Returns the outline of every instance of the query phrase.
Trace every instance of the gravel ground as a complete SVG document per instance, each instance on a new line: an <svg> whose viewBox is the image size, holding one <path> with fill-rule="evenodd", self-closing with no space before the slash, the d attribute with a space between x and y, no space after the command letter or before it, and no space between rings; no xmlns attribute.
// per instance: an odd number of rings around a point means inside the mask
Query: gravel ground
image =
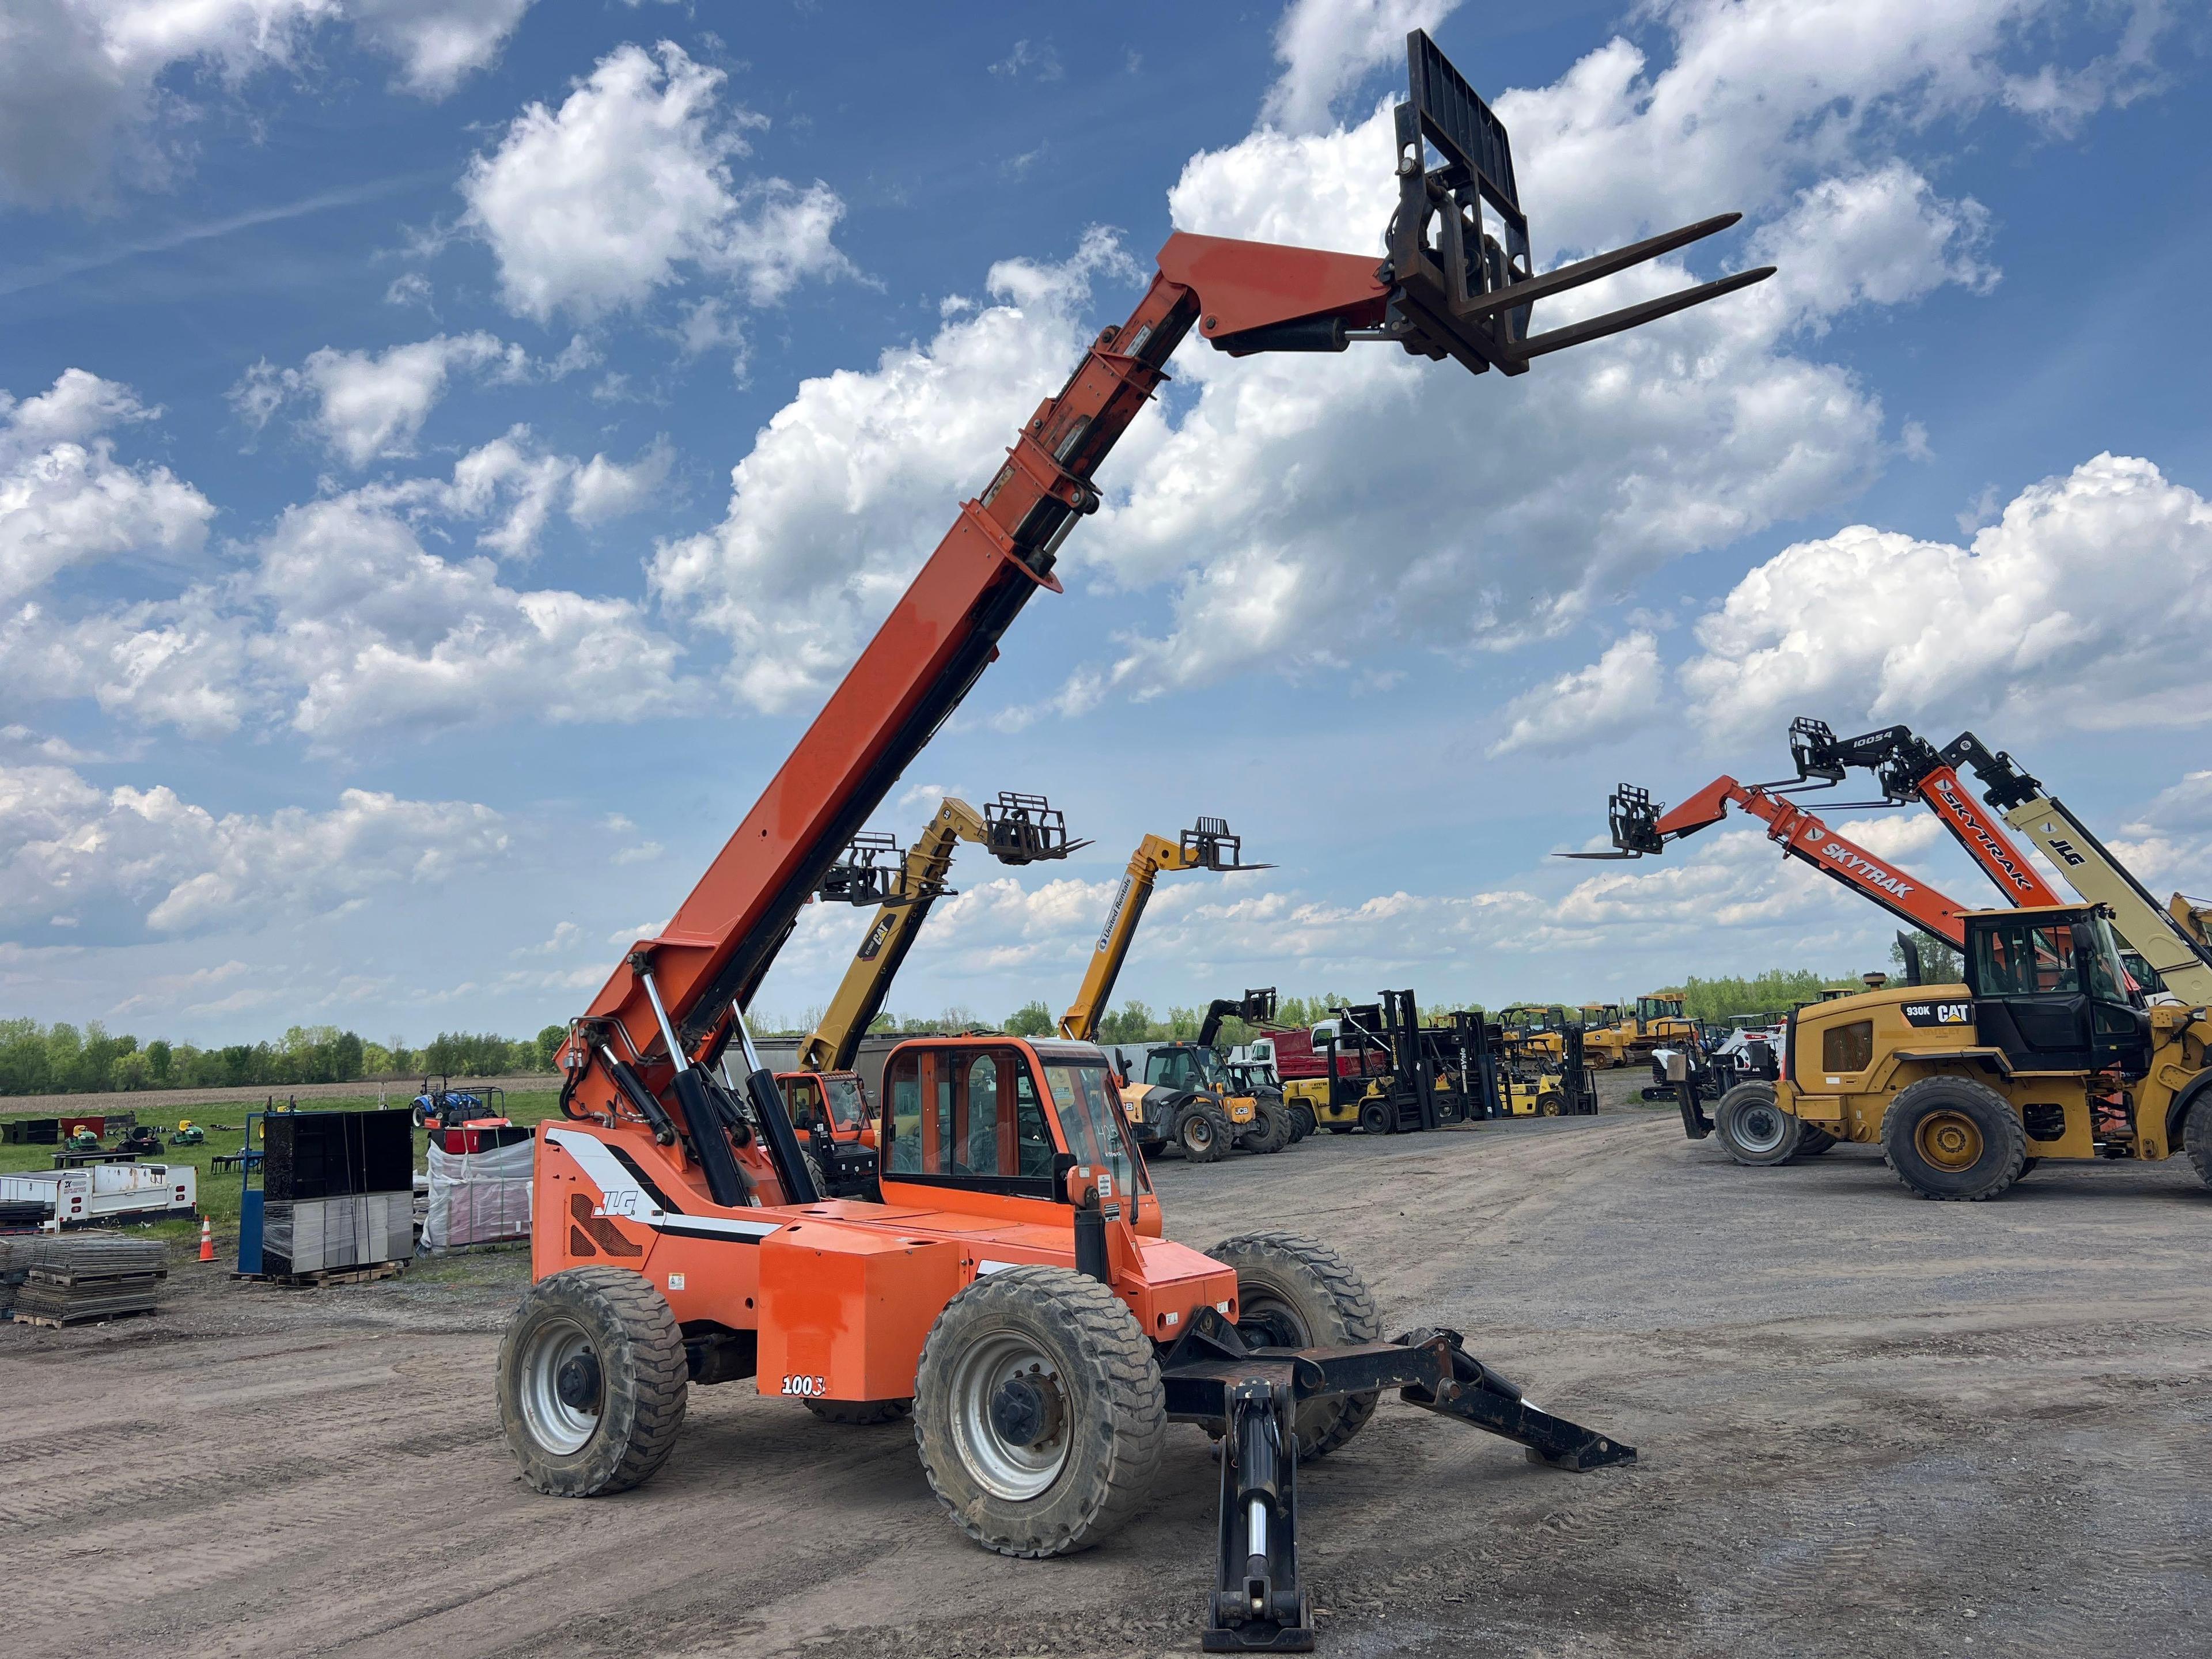
<svg viewBox="0 0 2212 1659"><path fill-rule="evenodd" d="M1530 1466L1508 1444L1388 1401L1363 1437L1301 1476L1304 1558L1326 1653L1340 1656L2202 1655L2212 1650L2212 1316L2203 1249L2212 1200L2186 1166L2045 1166L2002 1201L1971 1206L1915 1201L1861 1148L1778 1170L1740 1170L1661 1111L1617 1104L1596 1118L1499 1125L1413 1138L1322 1137L1278 1156L1157 1170L1173 1236L1200 1245L1252 1227L1287 1227L1336 1243L1375 1287L1389 1328L1448 1324L1547 1406L1638 1443L1638 1467L1577 1476ZM1153 1505L1108 1546L1065 1562L1010 1563L969 1547L936 1510L904 1427L834 1428L743 1384L696 1390L676 1457L647 1486L617 1499L562 1503L522 1488L499 1434L489 1383L499 1328L526 1275L511 1255L445 1261L386 1285L305 1292L234 1285L216 1269L180 1266L160 1316L68 1333L0 1326L0 1533L15 1654L853 1655L854 1658L1194 1652L1211 1556L1214 1468L1199 1430L1176 1427Z"/></svg>

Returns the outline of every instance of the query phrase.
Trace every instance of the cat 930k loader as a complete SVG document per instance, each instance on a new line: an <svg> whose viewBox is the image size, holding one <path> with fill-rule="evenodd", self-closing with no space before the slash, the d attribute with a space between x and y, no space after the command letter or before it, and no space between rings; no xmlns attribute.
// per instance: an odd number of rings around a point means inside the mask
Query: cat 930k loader
<svg viewBox="0 0 2212 1659"><path fill-rule="evenodd" d="M1203 1253L1164 1239L1160 1207L1094 1044L1002 1037L917 1039L892 1051L877 1119L882 1202L821 1198L775 1081L750 1040L743 1012L799 912L900 776L975 683L1028 599L1060 588L1052 568L1066 535L1098 504L1097 467L1157 388L1187 332L1231 355L1393 341L1412 354L1517 375L1535 359L1759 280L1753 270L1547 332L1531 331L1532 303L1723 228L1727 216L1541 275L1532 270L1505 131L1423 33L1409 37L1411 95L1396 111L1399 204L1382 258L1176 234L1129 319L1103 330L928 560L665 930L634 945L566 1040L561 1108L535 1139L532 1284L505 1331L495 1380L501 1419L526 1481L545 1493L581 1498L637 1486L669 1456L691 1387L757 1376L760 1392L844 1421L913 1415L921 1462L953 1525L1008 1557L1056 1556L1097 1542L1145 1503L1174 1419L1200 1424L1220 1440L1218 1548L1201 1638L1207 1649L1305 1650L1315 1628L1297 1559L1299 1466L1352 1440L1383 1395L1507 1437L1555 1466L1583 1470L1633 1459L1620 1440L1541 1412L1449 1331L1421 1327L1385 1340L1371 1296L1326 1245L1279 1232L1245 1233Z"/></svg>

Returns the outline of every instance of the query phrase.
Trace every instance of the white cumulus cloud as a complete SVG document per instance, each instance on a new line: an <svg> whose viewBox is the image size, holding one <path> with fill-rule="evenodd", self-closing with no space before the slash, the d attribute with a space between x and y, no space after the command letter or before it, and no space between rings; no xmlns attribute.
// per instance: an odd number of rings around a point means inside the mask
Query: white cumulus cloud
<svg viewBox="0 0 2212 1659"><path fill-rule="evenodd" d="M987 286L995 302L976 310L955 307L928 343L888 349L871 371L842 370L805 382L734 468L729 509L714 530L661 545L651 564L653 586L669 605L729 638L732 686L757 708L777 710L835 682L950 526L957 499L988 481L1020 420L1063 380L1086 335L1080 313L1094 276L1130 270L1109 235L1093 232L1070 261L1054 266L1013 260L993 266Z"/></svg>
<svg viewBox="0 0 2212 1659"><path fill-rule="evenodd" d="M0 390L0 604L14 600L40 587L64 568L137 553L185 556L200 549L215 508L199 492L163 467L131 466L115 459L112 428L151 419L160 411L146 409L126 386L70 368L44 393L19 401Z"/></svg>
<svg viewBox="0 0 2212 1659"><path fill-rule="evenodd" d="M1788 548L1750 570L1695 629L1698 650L1680 671L1696 718L1716 736L1760 730L1799 713L1880 723L1938 714L1954 725L1989 716L2089 729L2197 726L2212 720L2212 695L2197 667L2212 614L2212 503L2142 459L2105 454L2024 490L1966 547L1857 525Z"/></svg>
<svg viewBox="0 0 2212 1659"><path fill-rule="evenodd" d="M1459 5L1459 0L1293 0L1277 26L1274 48L1283 72L1262 103L1262 119L1270 125L1295 133L1328 127L1333 106L1379 65L1404 61L1406 35L1413 27L1432 30Z"/></svg>
<svg viewBox="0 0 2212 1659"><path fill-rule="evenodd" d="M467 370L508 380L520 379L530 370L527 353L482 331L393 346L379 354L325 347L309 355L297 368L279 368L264 360L255 363L228 394L234 405L253 428L259 430L284 402L298 397L313 404L307 422L333 454L358 469L378 459L410 456L425 422L456 371Z"/></svg>
<svg viewBox="0 0 2212 1659"><path fill-rule="evenodd" d="M321 27L349 18L359 39L398 62L400 88L438 99L494 58L531 0L11 0L0 12L0 198L36 205L94 203L109 195L118 174L129 184L161 187L190 165L191 131L202 108L185 86L234 96L257 76L279 71L318 72L317 35Z"/></svg>
<svg viewBox="0 0 2212 1659"><path fill-rule="evenodd" d="M179 798L168 786L97 787L67 767L0 765L0 917L16 926L66 910L112 940L136 934L184 935L222 925L252 925L318 915L389 887L411 883L436 885L494 862L504 853L508 841L498 813L472 802L417 802L377 792L347 789L327 811L285 807L265 816L213 813Z"/></svg>
<svg viewBox="0 0 2212 1659"><path fill-rule="evenodd" d="M1639 629L1614 642L1592 665L1567 673L1511 701L1503 713L1509 729L1489 751L1494 756L1518 750L1559 753L1574 750L1620 735L1664 717L1660 702L1663 690L1663 672L1655 635Z"/></svg>
<svg viewBox="0 0 2212 1659"><path fill-rule="evenodd" d="M638 303L691 273L730 281L755 305L775 303L802 279L848 269L831 238L844 204L824 184L801 186L776 177L738 179L731 163L748 152L744 132L766 125L765 117L717 104L723 71L695 63L678 46L664 41L652 53L628 43L607 55L556 109L533 102L510 123L493 150L473 158L459 187L468 204L467 225L492 248L506 304L516 313L544 322L562 310L585 319Z"/></svg>

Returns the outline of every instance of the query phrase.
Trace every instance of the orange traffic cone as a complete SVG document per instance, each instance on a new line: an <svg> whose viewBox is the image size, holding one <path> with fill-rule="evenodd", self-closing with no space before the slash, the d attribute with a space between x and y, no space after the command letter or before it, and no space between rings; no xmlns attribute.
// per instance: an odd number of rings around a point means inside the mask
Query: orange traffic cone
<svg viewBox="0 0 2212 1659"><path fill-rule="evenodd" d="M210 1218L204 1216L198 1256L198 1261L204 1263L212 1263L216 1259Z"/></svg>

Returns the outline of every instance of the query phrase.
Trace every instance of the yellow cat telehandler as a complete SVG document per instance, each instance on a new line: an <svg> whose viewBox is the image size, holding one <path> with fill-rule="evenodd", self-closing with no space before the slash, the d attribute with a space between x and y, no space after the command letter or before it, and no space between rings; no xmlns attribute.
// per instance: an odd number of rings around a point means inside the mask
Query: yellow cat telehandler
<svg viewBox="0 0 2212 1659"><path fill-rule="evenodd" d="M1965 984L1893 984L1800 1007L1788 1021L1780 1080L1747 1082L1729 1091L1717 1109L1773 1115L1771 1164L1787 1162L1810 1135L1881 1146L1898 1179L1922 1198L1959 1200L1994 1199L2047 1158L2160 1160L2185 1150L2201 1178L2212 1185L2212 1010L2172 1001L2148 1005L2127 976L2107 907L2074 905L1965 912Z"/></svg>

